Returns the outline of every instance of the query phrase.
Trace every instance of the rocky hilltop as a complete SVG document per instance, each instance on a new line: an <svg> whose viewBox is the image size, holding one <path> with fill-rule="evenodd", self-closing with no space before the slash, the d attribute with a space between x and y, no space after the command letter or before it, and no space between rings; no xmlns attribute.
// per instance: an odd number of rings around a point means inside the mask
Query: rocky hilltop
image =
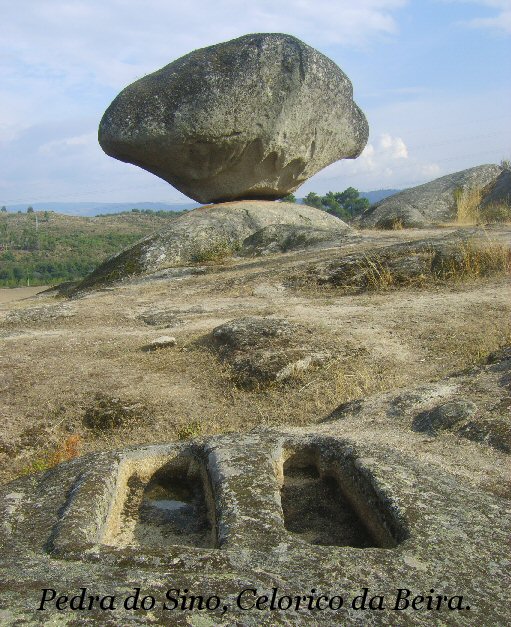
<svg viewBox="0 0 511 627"><path fill-rule="evenodd" d="M398 221L402 227L422 227L447 222L453 222L456 218L456 194L468 190L482 190L493 183L503 171L501 166L490 164L479 166L444 176L422 185L404 190L370 207L362 216L360 220L361 226L368 227L387 228Z"/></svg>
<svg viewBox="0 0 511 627"><path fill-rule="evenodd" d="M175 267L220 261L236 254L249 254L251 246L258 238L263 238L268 228L277 225L281 228L301 227L301 238L296 239L304 245L321 232L323 240L335 241L354 234L354 230L341 220L321 210L306 206L283 202L253 201L239 201L205 206L191 211L175 219L170 227L146 238L102 264L79 284L77 289L89 289L134 276L152 273ZM272 232L268 243L278 242L278 235Z"/></svg>
<svg viewBox="0 0 511 627"><path fill-rule="evenodd" d="M62 617L93 625L105 625L105 611L96 606L82 614L54 608L57 596L114 595L118 604L108 615L111 624L165 622L219 625L311 625L311 611L280 611L240 609L237 599L248 588L282 597L320 594L343 599L343 607L313 612L314 624L360 625L360 612L350 604L365 592L384 597L384 610L363 613L363 625L423 625L435 620L455 624L505 624L507 550L511 436L508 419L510 368L509 347L510 294L508 280L511 236L509 226L486 229L367 231L362 239L340 229L336 244L276 251L207 264L194 273L157 272L65 298L53 292L3 306L0 312L0 378L3 420L0 429L0 512L2 624L38 624ZM172 587L220 597L222 608L177 614L162 608ZM410 599L430 594L443 600L436 611L393 610L399 589L410 590ZM156 600L152 612L124 610L123 601L137 587ZM43 588L54 588L56 597L39 610ZM303 225L288 225L287 237L303 235ZM264 236L249 246L266 248ZM245 592L241 604L254 600Z"/></svg>

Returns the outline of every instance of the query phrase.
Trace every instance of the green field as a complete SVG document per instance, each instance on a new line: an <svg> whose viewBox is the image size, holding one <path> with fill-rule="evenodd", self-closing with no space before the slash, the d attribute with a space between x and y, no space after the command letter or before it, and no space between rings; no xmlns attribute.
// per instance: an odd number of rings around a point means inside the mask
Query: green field
<svg viewBox="0 0 511 627"><path fill-rule="evenodd" d="M11 213L0 212L0 287L14 287L32 285L48 285L82 278L108 257L120 251L143 237L166 227L183 212L136 210L129 212L93 217L81 217L64 215L53 212Z"/></svg>

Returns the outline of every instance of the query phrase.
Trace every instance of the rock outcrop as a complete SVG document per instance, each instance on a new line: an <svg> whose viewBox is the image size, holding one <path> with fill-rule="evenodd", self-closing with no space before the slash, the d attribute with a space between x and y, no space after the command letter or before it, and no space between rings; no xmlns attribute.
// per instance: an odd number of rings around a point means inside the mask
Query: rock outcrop
<svg viewBox="0 0 511 627"><path fill-rule="evenodd" d="M477 366L434 383L411 387L373 396L343 405L333 412L331 418L359 423L362 417L369 422L380 422L384 417L412 430L440 440L437 446L441 446L442 438L463 437L507 454L511 453L511 425L509 419L511 400L509 385L511 381L511 347L508 346L490 355L485 365ZM497 490L508 490L507 486L497 486Z"/></svg>
<svg viewBox="0 0 511 627"><path fill-rule="evenodd" d="M255 317L245 317L225 323L214 329L212 333L213 342L220 356L231 368L235 382L242 387L253 389L260 389L276 383L287 381L313 366L321 364L330 357L328 352L315 350L311 345L310 338L304 329L283 319Z"/></svg>
<svg viewBox="0 0 511 627"><path fill-rule="evenodd" d="M353 100L351 82L334 62L296 38L285 34L251 34L223 43L194 51L130 85L120 93L105 112L99 128L99 141L104 151L114 158L137 165L159 176L190 197L200 202L219 202L238 199L275 199L285 196L322 168L342 158L356 158L367 142L368 126L365 117Z"/></svg>
<svg viewBox="0 0 511 627"><path fill-rule="evenodd" d="M172 443L90 455L0 487L2 607L0 613L3 624L82 621L91 624L119 624L136 623L257 626L262 624L323 625L399 625L443 623L480 625L508 623L506 575L511 520L501 498L421 456L402 453L391 445L338 434L342 420L305 430L287 429L222 435L184 443ZM421 612L402 602L395 611L400 588L409 601L418 595L432 595L435 610L427 610L422 596L418 602ZM181 593L189 605L193 594L196 605L186 613L171 601ZM359 609L365 588L368 600L376 595L377 611ZM73 610L68 600L83 593L86 611ZM137 587L140 600L146 598L145 609L132 610ZM39 609L46 589L54 589L56 594ZM272 610L268 602L274 592L281 610ZM269 597L256 609L255 599L263 594ZM97 595L114 595L103 601L106 611ZM56 609L56 597L67 597Z"/></svg>
<svg viewBox="0 0 511 627"><path fill-rule="evenodd" d="M481 190L496 180L502 172L502 168L497 165L490 164L479 166L444 176L422 185L405 190L385 199L371 207L361 216L360 223L363 227L392 228L395 224L406 228L419 227L452 221L456 219L456 204L455 195L460 190L477 189Z"/></svg>
<svg viewBox="0 0 511 627"><path fill-rule="evenodd" d="M252 257L278 253L283 253L298 250L328 246L329 247L347 239L351 235L346 231L341 232L330 229L305 226L275 224L264 228L245 239L239 252L240 256ZM352 237L356 239L357 235L353 233Z"/></svg>
<svg viewBox="0 0 511 627"><path fill-rule="evenodd" d="M76 289L90 289L129 277L154 272L175 266L216 262L229 257L241 250L246 238L265 227L276 224L301 226L324 230L330 232L332 237L340 237L352 234L354 230L341 220L323 211L303 205L282 202L248 201L242 201L202 207L191 211L177 218L169 229L146 238L103 263L80 283Z"/></svg>
<svg viewBox="0 0 511 627"><path fill-rule="evenodd" d="M299 274L290 277L290 282L296 285L314 283L350 290L363 291L402 287L414 285L423 286L437 282L495 275L509 273L511 248L509 238L491 239L483 229L461 229L445 236L383 246L368 252L357 252L335 259L312 264Z"/></svg>

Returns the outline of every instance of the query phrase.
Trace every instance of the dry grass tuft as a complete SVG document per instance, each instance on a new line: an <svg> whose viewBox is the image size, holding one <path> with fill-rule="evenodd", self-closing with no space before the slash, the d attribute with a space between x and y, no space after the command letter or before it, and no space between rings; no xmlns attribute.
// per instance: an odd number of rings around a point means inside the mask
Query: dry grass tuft
<svg viewBox="0 0 511 627"><path fill-rule="evenodd" d="M481 219L480 212L480 206L482 198L482 190L478 187L474 187L472 188L459 188L455 190L454 195L456 207L456 222L460 225L475 225L479 223Z"/></svg>
<svg viewBox="0 0 511 627"><path fill-rule="evenodd" d="M493 203L485 206L481 211L483 221L488 224L499 224L511 222L511 205L508 203Z"/></svg>
<svg viewBox="0 0 511 627"><path fill-rule="evenodd" d="M364 272L367 290L384 290L394 286L394 277L389 267L376 258L364 254L363 261L360 265L360 270Z"/></svg>
<svg viewBox="0 0 511 627"><path fill-rule="evenodd" d="M370 363L366 361L352 360L347 360L338 371L335 378L336 401L340 404L391 389L400 384L401 380L396 365L397 364L385 363L380 359L378 362Z"/></svg>
<svg viewBox="0 0 511 627"><path fill-rule="evenodd" d="M440 256L433 260L432 268L436 278L445 280L456 281L509 274L511 267L511 249L507 245L489 241L483 245L472 241L462 243L449 254Z"/></svg>
<svg viewBox="0 0 511 627"><path fill-rule="evenodd" d="M388 230L401 230L405 229L402 218L398 217L393 217L387 219L381 220L377 225L377 229Z"/></svg>

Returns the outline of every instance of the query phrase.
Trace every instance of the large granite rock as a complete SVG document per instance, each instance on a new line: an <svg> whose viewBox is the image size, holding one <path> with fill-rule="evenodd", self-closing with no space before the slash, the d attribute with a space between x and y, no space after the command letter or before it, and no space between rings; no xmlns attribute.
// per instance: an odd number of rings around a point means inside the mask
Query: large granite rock
<svg viewBox="0 0 511 627"><path fill-rule="evenodd" d="M341 434L342 420L305 430L287 429L222 435L189 442L164 444L89 455L0 487L0 575L2 582L1 623L7 625L76 624L99 625L155 624L219 626L301 625L503 625L508 623L508 541L511 523L504 499L420 454L405 453L374 439ZM186 609L170 600L183 593ZM139 589L138 609L133 609L135 589ZM419 447L422 436L410 432ZM269 605L273 594L280 610ZM506 474L496 462L497 477ZM360 609L365 589L366 611Z"/></svg>
<svg viewBox="0 0 511 627"><path fill-rule="evenodd" d="M79 284L78 289L88 289L107 284L132 276L155 272L177 266L218 262L240 251L246 238L270 225L278 224L304 226L330 232L333 238L352 234L354 230L341 220L323 211L303 205L281 202L257 201L241 201L201 207L182 215L176 219L168 230L149 236L105 262Z"/></svg>
<svg viewBox="0 0 511 627"><path fill-rule="evenodd" d="M381 201L368 209L362 216L360 221L361 225L366 227L391 228L394 224L408 228L425 226L454 220L456 216L455 193L459 190L466 190L476 188L482 189L493 182L502 173L502 168L497 165L490 164L479 166L444 176L422 185L405 190Z"/></svg>
<svg viewBox="0 0 511 627"><path fill-rule="evenodd" d="M333 61L294 37L282 34L250 34L234 40L194 51L130 85L117 96L105 113L99 127L99 141L104 151L110 156L139 166L159 176L190 197L200 202L217 202L236 199L275 199L285 196L322 168L342 158L356 158L367 142L368 126L365 117L352 98L352 85L346 76Z"/></svg>

